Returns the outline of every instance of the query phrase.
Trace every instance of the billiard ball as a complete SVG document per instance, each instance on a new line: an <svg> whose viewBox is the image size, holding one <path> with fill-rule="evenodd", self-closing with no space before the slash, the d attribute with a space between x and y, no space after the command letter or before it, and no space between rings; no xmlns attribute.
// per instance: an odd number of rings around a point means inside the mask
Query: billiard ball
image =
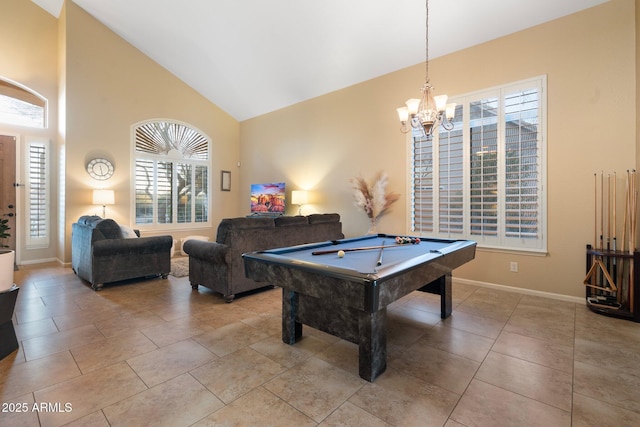
<svg viewBox="0 0 640 427"><path fill-rule="evenodd" d="M337 254L339 258L343 258L345 256L345 252L343 250L339 250L337 253Z"/></svg>

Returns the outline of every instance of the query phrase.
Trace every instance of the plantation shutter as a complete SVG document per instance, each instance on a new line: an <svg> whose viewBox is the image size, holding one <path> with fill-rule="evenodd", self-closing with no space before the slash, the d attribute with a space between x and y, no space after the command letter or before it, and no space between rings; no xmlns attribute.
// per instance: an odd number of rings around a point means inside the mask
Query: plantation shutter
<svg viewBox="0 0 640 427"><path fill-rule="evenodd" d="M155 182L154 161L142 159L136 159L135 182L135 199L136 213L135 224L142 224L151 222L153 211L155 189L154 182Z"/></svg>
<svg viewBox="0 0 640 427"><path fill-rule="evenodd" d="M177 171L177 204L178 208L177 213L177 223L187 223L192 222L191 213L192 215L192 179L193 181L192 172L193 168L189 165L181 163L178 163L176 167Z"/></svg>
<svg viewBox="0 0 640 427"><path fill-rule="evenodd" d="M412 209L413 213L412 224L412 231L416 231L422 233L429 233L434 231L434 214L433 210L434 192L433 161L434 157L433 148L433 141L431 137L425 137L421 131L413 130L412 135L413 146L412 155L413 160L412 199Z"/></svg>
<svg viewBox="0 0 640 427"><path fill-rule="evenodd" d="M546 78L541 77L450 99L457 104L451 130L439 126L435 137L425 137L420 130L413 130L411 152L412 232L440 238L464 238L478 241L479 246L509 249L540 251L546 250L544 231L546 208L543 193L545 177L544 114L546 107L544 92Z"/></svg>
<svg viewBox="0 0 640 427"><path fill-rule="evenodd" d="M200 223L208 221L208 167L204 166L200 166L196 165L195 170L194 185L195 191L194 195L196 199L195 206L195 222Z"/></svg>
<svg viewBox="0 0 640 427"><path fill-rule="evenodd" d="M481 238L485 236L496 237L498 232L498 204L500 200L498 189L498 102L498 98L488 98L471 102L470 109L470 234L476 238Z"/></svg>
<svg viewBox="0 0 640 427"><path fill-rule="evenodd" d="M47 181L47 169L48 143L28 143L28 212L29 226L27 236L27 247L47 246L49 244L48 223L48 203L49 195Z"/></svg>
<svg viewBox="0 0 640 427"><path fill-rule="evenodd" d="M464 232L464 143L463 139L462 106L457 106L453 122L454 128L449 131L443 131L439 133L439 165L438 198L439 202L438 229L442 235L458 237Z"/></svg>
<svg viewBox="0 0 640 427"><path fill-rule="evenodd" d="M156 219L158 223L173 223L173 163L160 161L157 164L156 195L157 216Z"/></svg>
<svg viewBox="0 0 640 427"><path fill-rule="evenodd" d="M540 181L539 140L539 92L536 88L508 93L505 98L505 228L506 237L528 239L539 237L540 213Z"/></svg>

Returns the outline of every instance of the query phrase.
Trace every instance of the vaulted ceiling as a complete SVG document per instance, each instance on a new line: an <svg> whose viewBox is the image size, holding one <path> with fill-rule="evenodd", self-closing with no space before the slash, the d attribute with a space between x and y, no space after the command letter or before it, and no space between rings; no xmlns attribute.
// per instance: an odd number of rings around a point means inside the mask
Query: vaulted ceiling
<svg viewBox="0 0 640 427"><path fill-rule="evenodd" d="M425 4L422 0L110 0L67 0L73 2L239 121L247 119L423 62L425 58ZM429 53L431 59L512 33L603 3L607 0L430 0ZM58 18L64 0L31 0Z"/></svg>

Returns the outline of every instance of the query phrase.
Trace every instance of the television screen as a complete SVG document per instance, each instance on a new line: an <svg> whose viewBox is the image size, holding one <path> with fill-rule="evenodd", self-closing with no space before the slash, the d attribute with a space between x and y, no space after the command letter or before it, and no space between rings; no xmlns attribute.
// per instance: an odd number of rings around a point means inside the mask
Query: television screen
<svg viewBox="0 0 640 427"><path fill-rule="evenodd" d="M285 183L283 182L277 183L253 184L251 186L251 214L284 214L285 210Z"/></svg>

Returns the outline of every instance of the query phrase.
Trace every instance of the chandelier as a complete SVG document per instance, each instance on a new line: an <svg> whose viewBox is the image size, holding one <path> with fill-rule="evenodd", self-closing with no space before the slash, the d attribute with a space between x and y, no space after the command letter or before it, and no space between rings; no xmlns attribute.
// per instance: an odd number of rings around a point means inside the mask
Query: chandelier
<svg viewBox="0 0 640 427"><path fill-rule="evenodd" d="M426 59L425 64L425 82L421 90L422 94L421 99L410 99L406 101L406 106L397 109L398 114L401 124L401 131L404 133L410 132L411 128L422 128L425 137L433 134L433 129L440 125L446 130L452 130L454 126L452 122L455 114L455 103L447 104L447 95L434 96L434 89L429 80L429 33L428 29L429 23L429 1L426 0L426 16L425 55Z"/></svg>

